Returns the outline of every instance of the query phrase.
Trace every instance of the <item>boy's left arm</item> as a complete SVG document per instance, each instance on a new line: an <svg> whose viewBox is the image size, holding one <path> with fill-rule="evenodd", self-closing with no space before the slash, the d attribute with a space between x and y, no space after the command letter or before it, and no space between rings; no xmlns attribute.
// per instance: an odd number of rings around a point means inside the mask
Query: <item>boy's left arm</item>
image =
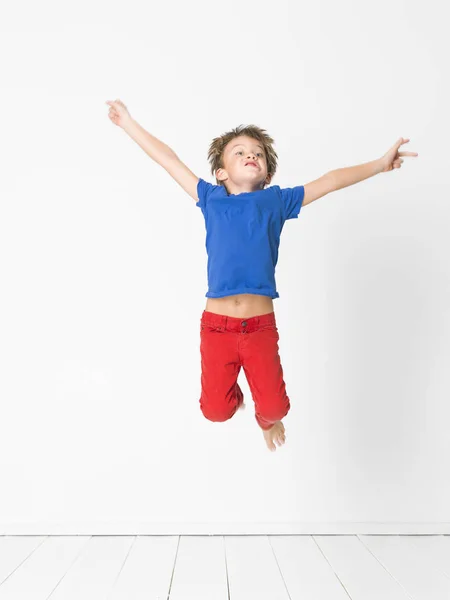
<svg viewBox="0 0 450 600"><path fill-rule="evenodd" d="M321 177L309 183L304 185L304 197L302 205L303 206L331 192L354 184L382 172L386 172L400 167L403 162L402 156L418 156L418 153L412 152L398 152L399 147L403 144L409 142L409 139L400 138L383 157L360 165L332 170Z"/></svg>

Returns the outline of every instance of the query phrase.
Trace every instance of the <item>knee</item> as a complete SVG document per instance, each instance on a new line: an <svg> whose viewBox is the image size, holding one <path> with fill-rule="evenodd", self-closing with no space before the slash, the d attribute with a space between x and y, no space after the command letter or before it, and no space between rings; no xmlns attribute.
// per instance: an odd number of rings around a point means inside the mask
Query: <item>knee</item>
<svg viewBox="0 0 450 600"><path fill-rule="evenodd" d="M210 405L206 406L200 402L200 407L203 414L205 418L211 421L216 422L223 422L229 420L234 414L236 409L231 410L230 406L226 405L222 405L212 406Z"/></svg>
<svg viewBox="0 0 450 600"><path fill-rule="evenodd" d="M259 412L262 417L266 420L272 422L279 421L283 419L288 413L290 409L290 404L289 400L286 396L285 399L279 402L260 408Z"/></svg>

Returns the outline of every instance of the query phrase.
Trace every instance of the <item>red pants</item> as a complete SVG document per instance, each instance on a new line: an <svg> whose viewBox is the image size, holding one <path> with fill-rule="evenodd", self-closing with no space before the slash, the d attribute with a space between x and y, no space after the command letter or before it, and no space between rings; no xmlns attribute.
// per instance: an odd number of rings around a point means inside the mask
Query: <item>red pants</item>
<svg viewBox="0 0 450 600"><path fill-rule="evenodd" d="M270 428L274 422L282 419L290 410L290 402L286 392L278 345L279 336L274 312L245 319L221 315L207 311L203 311L200 324L201 382L201 390L200 407L205 417L212 421L225 421L232 417L243 401L243 394L237 382L238 374L243 366L255 406L255 418L260 427L265 430Z"/></svg>

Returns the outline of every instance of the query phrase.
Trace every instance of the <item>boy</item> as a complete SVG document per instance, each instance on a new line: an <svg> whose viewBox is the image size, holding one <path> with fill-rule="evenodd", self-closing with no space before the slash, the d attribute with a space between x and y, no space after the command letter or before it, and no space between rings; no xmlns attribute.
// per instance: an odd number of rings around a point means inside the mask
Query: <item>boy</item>
<svg viewBox="0 0 450 600"><path fill-rule="evenodd" d="M274 141L265 131L256 126L241 126L214 139L209 148L208 157L217 185L213 185L194 175L171 148L147 132L132 118L122 101L108 101L110 119L128 133L152 159L162 166L195 201L205 217L208 263L208 287L206 306L200 321L201 389L200 407L205 417L212 421L224 421L232 417L238 408L243 408L243 394L237 382L238 373L243 366L255 405L255 418L262 431L268 448L272 451L285 443L286 435L282 419L290 410L278 349L279 338L272 299L279 297L274 281L281 232L286 219L297 218L302 207L331 192L364 180L376 174L402 167L402 156L419 156L413 152L398 152L399 147L410 140L400 138L383 157L362 165L334 170L307 184L291 188L267 187L276 171L278 157L272 145Z"/></svg>

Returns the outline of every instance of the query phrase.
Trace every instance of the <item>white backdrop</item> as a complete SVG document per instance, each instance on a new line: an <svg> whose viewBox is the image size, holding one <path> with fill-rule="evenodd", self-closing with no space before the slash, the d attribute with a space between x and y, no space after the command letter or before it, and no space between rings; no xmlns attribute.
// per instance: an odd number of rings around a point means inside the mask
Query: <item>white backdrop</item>
<svg viewBox="0 0 450 600"><path fill-rule="evenodd" d="M0 23L1 76L0 333L0 533L227 533L450 532L449 434L450 286L448 176L448 70L445 62L447 28L440 2L314 2L211 3L204 1L161 4L95 2L10 4ZM169 145L196 175L214 183L206 157L211 139L240 124L257 124L274 137L280 165L272 183L284 187L305 184L328 171L377 159L401 136L412 140L401 149L419 152L418 158L406 158L401 168L332 193L302 208L299 219L285 222L275 280L281 297L273 301L280 334L280 353L292 409L285 420L287 444L271 454L254 419L254 407L243 369L239 377L248 409L224 424L210 422L200 413L200 318L207 299L205 228L202 213L182 188L109 118L106 101L120 98L141 125Z"/></svg>

